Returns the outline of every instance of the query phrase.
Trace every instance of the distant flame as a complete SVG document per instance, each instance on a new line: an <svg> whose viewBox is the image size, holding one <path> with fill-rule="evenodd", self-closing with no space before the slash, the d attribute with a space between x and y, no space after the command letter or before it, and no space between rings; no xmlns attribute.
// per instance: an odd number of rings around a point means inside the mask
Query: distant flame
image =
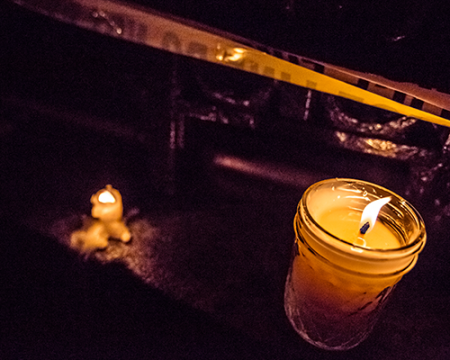
<svg viewBox="0 0 450 360"><path fill-rule="evenodd" d="M382 207L388 203L391 199L391 197L386 197L388 198L383 198L372 202L367 205L364 210L362 214L360 225L360 232L365 235L371 231L377 219L379 213Z"/></svg>
<svg viewBox="0 0 450 360"><path fill-rule="evenodd" d="M245 49L236 47L235 48L231 48L223 45L222 44L218 44L216 50L216 59L219 61L227 63L229 62L238 64L239 63L244 59L245 53Z"/></svg>
<svg viewBox="0 0 450 360"><path fill-rule="evenodd" d="M233 54L229 56L228 56L226 60L234 62L236 62L242 59L244 55L244 49L238 48L234 48L233 50Z"/></svg>
<svg viewBox="0 0 450 360"><path fill-rule="evenodd" d="M98 197L99 202L102 203L115 203L116 201L116 200L112 194L108 191L103 191Z"/></svg>

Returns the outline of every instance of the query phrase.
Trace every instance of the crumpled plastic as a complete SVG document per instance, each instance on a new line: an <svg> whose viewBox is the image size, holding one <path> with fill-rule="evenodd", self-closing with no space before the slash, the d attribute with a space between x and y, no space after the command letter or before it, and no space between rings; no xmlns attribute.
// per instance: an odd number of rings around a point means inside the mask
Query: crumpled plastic
<svg viewBox="0 0 450 360"><path fill-rule="evenodd" d="M409 167L409 179L405 180L406 185L405 195L429 209L434 209L435 216L434 220L439 222L450 216L450 130L445 127L436 125L383 110L370 107L352 101L323 94L322 99L323 110L329 124L334 130L331 140L336 146L354 151L392 159L407 163Z"/></svg>
<svg viewBox="0 0 450 360"><path fill-rule="evenodd" d="M320 141L326 141L329 146L398 161L407 164L410 170L404 193L419 202L443 209L447 208L450 217L450 195L442 196L450 191L450 163L448 154L450 150L450 129L406 116L341 98L288 84L241 73L232 69L218 69L211 65L186 62L179 75L180 97L184 106L183 113L198 119L274 133L284 127L294 136L302 137L302 129L309 128L312 133L321 132Z"/></svg>
<svg viewBox="0 0 450 360"><path fill-rule="evenodd" d="M238 70L226 68L219 68L215 65L206 63L188 62L179 65L184 68L179 72L177 83L180 89L179 98L175 101L181 100L183 108L182 110L186 115L206 121L210 121L240 127L255 129L261 121L263 115L269 108L274 92L273 81L265 78L250 74L244 74Z"/></svg>

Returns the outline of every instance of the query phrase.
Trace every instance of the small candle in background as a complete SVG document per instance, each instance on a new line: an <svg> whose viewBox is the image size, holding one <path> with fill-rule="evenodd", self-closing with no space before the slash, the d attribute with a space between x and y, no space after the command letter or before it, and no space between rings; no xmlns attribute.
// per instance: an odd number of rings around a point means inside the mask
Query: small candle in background
<svg viewBox="0 0 450 360"><path fill-rule="evenodd" d="M76 231L72 234L71 241L72 245L88 250L101 249L107 247L109 238L119 239L124 242L128 242L131 238L130 231L122 219L123 211L122 197L119 191L108 184L105 189L99 190L96 194L92 195L91 200L92 205L91 214L94 219L90 219L84 226L84 229Z"/></svg>

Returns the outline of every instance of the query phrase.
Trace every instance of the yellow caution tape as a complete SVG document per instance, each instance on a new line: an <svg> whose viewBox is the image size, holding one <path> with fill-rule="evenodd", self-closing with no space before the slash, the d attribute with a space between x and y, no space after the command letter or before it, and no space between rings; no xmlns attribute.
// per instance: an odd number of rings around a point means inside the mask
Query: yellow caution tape
<svg viewBox="0 0 450 360"><path fill-rule="evenodd" d="M416 86L409 89L400 83L395 83L379 77L363 74L312 60L293 54L266 47L251 41L192 22L135 5L126 4L112 0L69 0L65 1L43 0L14 0L17 4L67 23L73 24L100 33L181 55L219 64L337 96L353 100L360 103L446 126L450 126L450 96L420 88ZM433 100L436 93L438 101Z"/></svg>

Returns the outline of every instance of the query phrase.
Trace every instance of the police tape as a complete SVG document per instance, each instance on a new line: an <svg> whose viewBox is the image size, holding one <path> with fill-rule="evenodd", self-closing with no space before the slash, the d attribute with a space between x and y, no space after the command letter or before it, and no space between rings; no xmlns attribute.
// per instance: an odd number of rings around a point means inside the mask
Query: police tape
<svg viewBox="0 0 450 360"><path fill-rule="evenodd" d="M264 46L255 42L190 21L165 14L137 5L110 0L70 0L64 1L42 0L12 0L17 4L61 21L103 34L176 54L201 60L229 67L325 93L349 99L364 104L441 125L450 126L450 95L398 83L379 77L342 68L313 60L294 54Z"/></svg>

